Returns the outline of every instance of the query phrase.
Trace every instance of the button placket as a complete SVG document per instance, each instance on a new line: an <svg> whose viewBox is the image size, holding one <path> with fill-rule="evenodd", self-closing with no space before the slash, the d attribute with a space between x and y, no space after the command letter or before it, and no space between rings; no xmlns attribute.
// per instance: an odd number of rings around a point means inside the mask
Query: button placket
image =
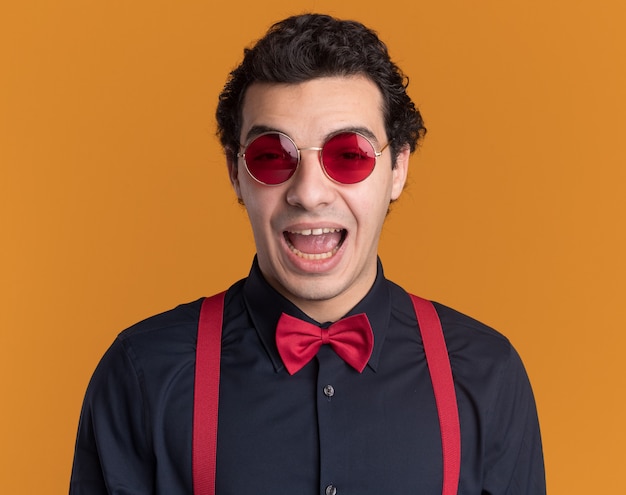
<svg viewBox="0 0 626 495"><path fill-rule="evenodd" d="M316 397L317 402L320 455L320 477L319 494L324 495L337 495L338 491L336 482L341 483L344 476L340 468L346 447L343 443L342 433L344 429L339 427L338 419L343 418L343 396L337 396L337 387L341 381L344 373L353 371L335 352L330 346L322 346L316 357L319 364Z"/></svg>

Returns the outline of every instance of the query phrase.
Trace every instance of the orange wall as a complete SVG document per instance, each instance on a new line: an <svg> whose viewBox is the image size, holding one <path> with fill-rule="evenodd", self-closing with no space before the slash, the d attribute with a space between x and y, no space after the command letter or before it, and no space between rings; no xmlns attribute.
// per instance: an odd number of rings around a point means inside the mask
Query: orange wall
<svg viewBox="0 0 626 495"><path fill-rule="evenodd" d="M246 218L229 189L221 153L213 135L216 98L228 70L240 59L242 47L262 34L272 20L308 9L357 18L377 29L411 79L410 92L422 110L430 130L422 150L413 157L409 188L388 219L381 250L387 274L410 290L446 303L501 329L522 353L534 384L543 429L550 493L619 493L624 487L619 475L625 463L626 376L619 358L626 343L625 183L626 129L626 12L622 0L405 1L331 0L253 2L95 1L7 1L0 9L0 354L1 399L0 426L0 492L9 494L66 493L81 398L95 364L118 332L140 318L223 288L246 273L254 250Z"/></svg>

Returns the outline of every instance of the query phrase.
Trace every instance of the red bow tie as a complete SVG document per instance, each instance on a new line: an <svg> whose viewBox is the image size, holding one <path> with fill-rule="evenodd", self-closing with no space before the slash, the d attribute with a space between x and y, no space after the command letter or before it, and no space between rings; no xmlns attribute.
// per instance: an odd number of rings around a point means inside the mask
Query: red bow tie
<svg viewBox="0 0 626 495"><path fill-rule="evenodd" d="M276 332L276 341L279 352L287 370L292 375L298 371L310 361L317 353L323 344L330 344L336 353L346 362L361 373L369 360L373 349L373 333L367 316L363 313L348 317L331 324L328 328L322 328L283 313L278 322Z"/></svg>

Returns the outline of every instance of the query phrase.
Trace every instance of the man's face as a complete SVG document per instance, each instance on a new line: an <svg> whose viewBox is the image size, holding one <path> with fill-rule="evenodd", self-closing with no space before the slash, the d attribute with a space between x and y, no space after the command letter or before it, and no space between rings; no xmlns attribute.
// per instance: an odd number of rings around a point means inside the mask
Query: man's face
<svg viewBox="0 0 626 495"><path fill-rule="evenodd" d="M256 181L247 173L242 157L229 165L230 176L236 193L246 206L254 235L260 268L268 283L317 321L337 320L352 308L369 290L375 278L378 241L390 201L398 198L406 180L409 150L400 153L393 171L391 152L388 146L380 156L371 175L361 182L347 185L331 181L325 174L320 163L318 150L302 150L300 163L293 177L283 184L268 187ZM243 104L240 143L247 144L263 130L272 129L289 135L299 148L320 147L329 136L343 130L361 129L369 135L376 151L380 151L387 143L382 110L382 96L376 85L363 76L319 78L296 84L254 84L247 90Z"/></svg>

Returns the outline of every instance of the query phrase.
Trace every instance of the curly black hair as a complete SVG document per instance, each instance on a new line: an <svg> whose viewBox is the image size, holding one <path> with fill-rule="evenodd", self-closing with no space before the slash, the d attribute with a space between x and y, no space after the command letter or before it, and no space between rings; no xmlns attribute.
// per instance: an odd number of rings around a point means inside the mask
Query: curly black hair
<svg viewBox="0 0 626 495"><path fill-rule="evenodd" d="M304 14L287 18L273 25L266 34L251 48L245 48L243 62L232 71L220 95L216 113L218 128L217 134L230 159L235 161L240 141L242 105L247 88L255 82L272 83L300 83L319 77L364 75L374 82L382 93L385 126L392 153L393 163L401 149L408 145L413 152L426 131L420 113L406 92L408 80L396 64L391 61L386 45L379 39L376 33L359 22L339 19L320 14Z"/></svg>

